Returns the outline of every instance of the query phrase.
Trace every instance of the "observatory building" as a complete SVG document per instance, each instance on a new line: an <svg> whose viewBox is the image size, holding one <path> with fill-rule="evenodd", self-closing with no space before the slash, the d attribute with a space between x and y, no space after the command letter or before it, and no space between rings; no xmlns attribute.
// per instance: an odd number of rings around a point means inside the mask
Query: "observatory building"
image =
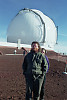
<svg viewBox="0 0 67 100"><path fill-rule="evenodd" d="M54 23L48 16L44 15L41 11L34 9L22 9L13 19L8 27L7 34L7 42L16 43L17 43L18 39L19 39L21 40L21 44L26 44L30 45L32 41L37 41L42 45L40 46L45 46L45 48L50 47L48 48L53 48L56 43L57 37L57 29Z"/></svg>

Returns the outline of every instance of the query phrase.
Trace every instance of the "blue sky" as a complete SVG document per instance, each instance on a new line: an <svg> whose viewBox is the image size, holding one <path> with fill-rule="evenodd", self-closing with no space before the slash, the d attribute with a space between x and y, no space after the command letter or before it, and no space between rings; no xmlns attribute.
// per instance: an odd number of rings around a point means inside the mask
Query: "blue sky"
<svg viewBox="0 0 67 100"><path fill-rule="evenodd" d="M0 41L6 41L6 36L8 25L9 25L11 21L21 9L25 8L36 9L41 11L46 15L50 17L54 22L57 27L58 25L58 44L65 46L66 46L67 40L67 0L0 0Z"/></svg>

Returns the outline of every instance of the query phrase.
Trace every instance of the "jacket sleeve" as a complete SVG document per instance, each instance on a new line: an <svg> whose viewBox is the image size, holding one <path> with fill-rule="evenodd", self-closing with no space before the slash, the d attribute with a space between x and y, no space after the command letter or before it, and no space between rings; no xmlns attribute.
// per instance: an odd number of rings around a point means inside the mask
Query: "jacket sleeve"
<svg viewBox="0 0 67 100"><path fill-rule="evenodd" d="M48 71L50 66L48 57L46 55L45 57L46 59L48 64L48 68L47 73Z"/></svg>
<svg viewBox="0 0 67 100"><path fill-rule="evenodd" d="M25 56L22 66L23 71L23 75L26 75L27 65L27 63L26 56Z"/></svg>
<svg viewBox="0 0 67 100"><path fill-rule="evenodd" d="M44 55L43 57L42 64L42 68L43 74L44 76L47 72L48 68L48 64L46 59Z"/></svg>

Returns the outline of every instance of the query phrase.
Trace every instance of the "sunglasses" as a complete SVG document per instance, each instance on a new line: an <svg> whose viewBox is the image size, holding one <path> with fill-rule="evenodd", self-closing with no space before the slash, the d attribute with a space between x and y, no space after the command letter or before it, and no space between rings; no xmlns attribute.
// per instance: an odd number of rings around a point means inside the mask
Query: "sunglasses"
<svg viewBox="0 0 67 100"><path fill-rule="evenodd" d="M31 44L33 45L30 47L34 48L32 47L38 48L38 44Z"/></svg>

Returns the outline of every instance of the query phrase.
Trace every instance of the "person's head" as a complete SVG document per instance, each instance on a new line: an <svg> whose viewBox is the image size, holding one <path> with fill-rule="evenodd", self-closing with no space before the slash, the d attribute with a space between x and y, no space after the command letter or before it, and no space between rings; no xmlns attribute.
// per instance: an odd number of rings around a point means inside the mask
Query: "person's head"
<svg viewBox="0 0 67 100"><path fill-rule="evenodd" d="M35 52L40 52L40 45L37 41L33 41L31 45L31 50Z"/></svg>
<svg viewBox="0 0 67 100"><path fill-rule="evenodd" d="M46 51L43 47L41 50L41 53L45 55L46 53Z"/></svg>

